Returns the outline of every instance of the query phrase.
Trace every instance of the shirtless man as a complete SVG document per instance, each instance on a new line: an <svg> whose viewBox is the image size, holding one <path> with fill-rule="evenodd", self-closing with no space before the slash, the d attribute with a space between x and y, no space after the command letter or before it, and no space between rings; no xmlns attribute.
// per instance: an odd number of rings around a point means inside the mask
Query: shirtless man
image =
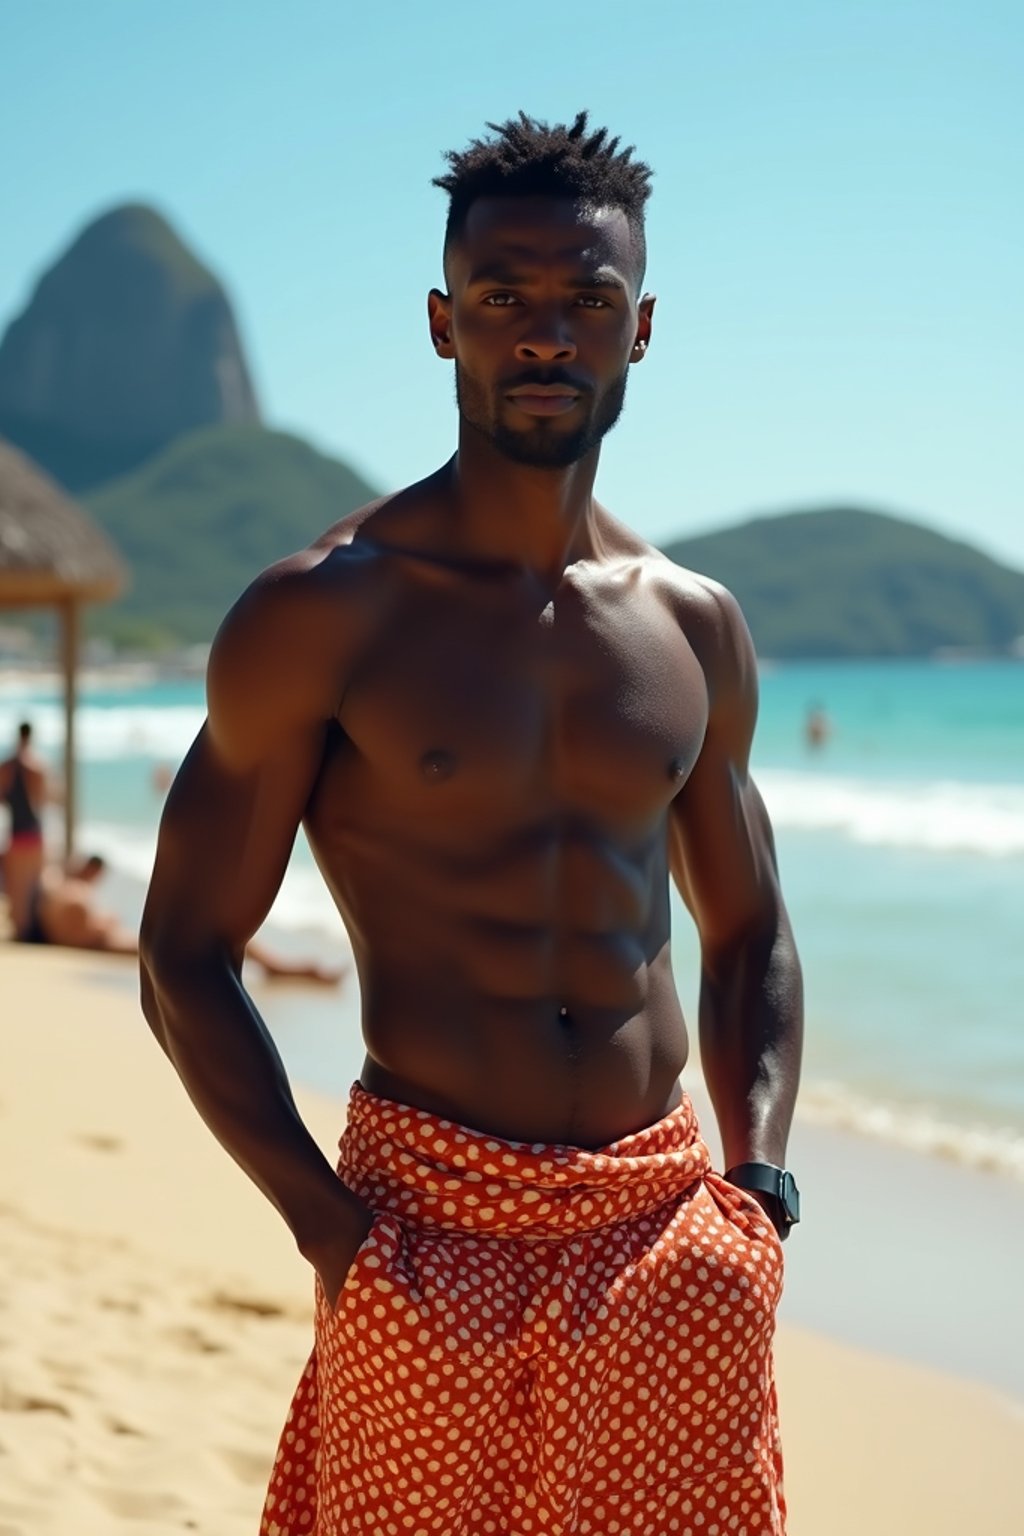
<svg viewBox="0 0 1024 1536"><path fill-rule="evenodd" d="M649 170L581 116L569 128L516 119L449 159L444 291L429 294L429 333L438 358L454 361L460 426L456 456L424 481L362 509L256 580L224 622L211 653L207 720L169 795L143 927L142 995L147 1018L210 1128L278 1209L317 1275L315 1348L289 1415L264 1513L265 1535L658 1536L704 1524L726 1531L782 1532L785 1513L770 1353L784 1234L799 1210L785 1155L802 1054L801 982L764 806L747 771L758 689L751 641L735 601L720 587L667 561L593 499L600 443L622 410L627 373L650 345L654 298L642 293ZM242 950L274 899L301 820L351 938L361 985L366 1060L352 1094L337 1177L299 1119L280 1060L239 978ZM728 1179L713 1171L679 1080L689 1046L669 960L669 875L700 931L700 1056L722 1136Z"/></svg>

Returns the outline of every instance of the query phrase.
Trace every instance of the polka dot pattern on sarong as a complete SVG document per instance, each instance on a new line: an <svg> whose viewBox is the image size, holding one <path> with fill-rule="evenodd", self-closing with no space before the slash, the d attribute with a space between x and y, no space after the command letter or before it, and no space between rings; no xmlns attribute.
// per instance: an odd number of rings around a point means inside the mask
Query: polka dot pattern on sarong
<svg viewBox="0 0 1024 1536"><path fill-rule="evenodd" d="M340 1176L376 1213L333 1308L317 1286L314 1347L283 1432L264 1511L261 1536L669 1536L673 1533L783 1533L786 1515L770 1344L782 1281L781 1245L760 1205L713 1173L688 1099L658 1124L599 1150L504 1141L369 1094L356 1083L341 1144Z"/></svg>

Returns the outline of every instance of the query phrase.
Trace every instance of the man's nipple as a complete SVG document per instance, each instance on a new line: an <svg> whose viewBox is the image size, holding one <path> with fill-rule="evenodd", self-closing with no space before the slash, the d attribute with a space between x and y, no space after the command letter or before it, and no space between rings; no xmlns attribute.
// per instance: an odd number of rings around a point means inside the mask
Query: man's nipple
<svg viewBox="0 0 1024 1536"><path fill-rule="evenodd" d="M440 749L431 749L422 755L419 761L419 767L422 778L429 783L439 783L451 778L456 771L457 759L453 753Z"/></svg>

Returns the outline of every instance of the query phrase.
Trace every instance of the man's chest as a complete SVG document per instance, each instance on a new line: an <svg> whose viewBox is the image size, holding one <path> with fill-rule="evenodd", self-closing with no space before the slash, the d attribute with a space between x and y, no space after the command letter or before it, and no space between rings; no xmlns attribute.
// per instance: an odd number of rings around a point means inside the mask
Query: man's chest
<svg viewBox="0 0 1024 1536"><path fill-rule="evenodd" d="M699 754L707 719L707 699L703 673L675 619L662 603L638 594L597 594L570 589L544 605L410 603L397 609L351 681L339 718L350 746L377 781L427 813L445 804L470 811L512 794L572 807L584 813L658 814L678 790Z"/></svg>

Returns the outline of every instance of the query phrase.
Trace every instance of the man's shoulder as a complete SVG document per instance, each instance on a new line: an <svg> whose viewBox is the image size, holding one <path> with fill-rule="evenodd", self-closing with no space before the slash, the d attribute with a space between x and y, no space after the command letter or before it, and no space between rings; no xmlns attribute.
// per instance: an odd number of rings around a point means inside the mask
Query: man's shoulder
<svg viewBox="0 0 1024 1536"><path fill-rule="evenodd" d="M670 607L688 636L724 641L746 632L745 622L738 600L724 584L704 574L680 565L654 546L636 536L635 557L641 562L646 579Z"/></svg>
<svg viewBox="0 0 1024 1536"><path fill-rule="evenodd" d="M386 562L387 546L377 534L387 520L386 510L407 493L380 497L358 508L319 534L311 543L269 565L255 576L224 620L231 627L269 624L275 628L300 623L305 627L329 613L333 623L344 622L347 609L346 599L356 600L374 580Z"/></svg>
<svg viewBox="0 0 1024 1536"><path fill-rule="evenodd" d="M258 574L243 595L249 604L286 616L292 607L303 612L307 603L320 595L337 610L338 598L355 597L389 570L403 543L402 531L420 516L431 500L431 484L427 480L377 498L348 514L319 534L310 544L276 562Z"/></svg>
<svg viewBox="0 0 1024 1536"><path fill-rule="evenodd" d="M416 486L389 496L380 497L340 519L305 547L268 566L255 577L226 615L214 640L210 669L232 687L248 678L276 679L285 690L301 681L300 692L323 685L334 687L372 636L386 606L380 601L384 584L394 576L396 549L390 530L419 500L420 487Z"/></svg>
<svg viewBox="0 0 1024 1536"><path fill-rule="evenodd" d="M644 590L655 595L672 613L699 656L716 654L723 650L749 647L749 632L739 603L730 590L719 581L677 563L631 528L615 519L602 508L602 533L605 539L609 567L613 569L624 564L641 578Z"/></svg>
<svg viewBox="0 0 1024 1536"><path fill-rule="evenodd" d="M703 669L713 695L723 690L727 693L738 687L743 694L756 687L756 657L752 638L739 602L724 583L680 565L660 553L659 575L665 594L680 627Z"/></svg>

